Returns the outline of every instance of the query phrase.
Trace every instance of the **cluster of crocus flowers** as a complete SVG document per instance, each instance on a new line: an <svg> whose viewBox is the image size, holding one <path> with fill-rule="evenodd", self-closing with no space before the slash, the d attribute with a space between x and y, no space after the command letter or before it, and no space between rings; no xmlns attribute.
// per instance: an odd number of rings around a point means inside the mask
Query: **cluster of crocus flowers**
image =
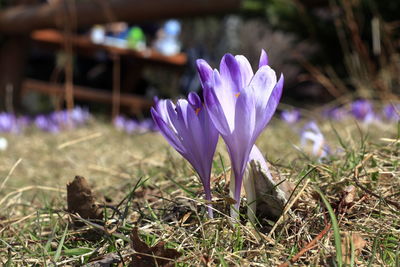
<svg viewBox="0 0 400 267"><path fill-rule="evenodd" d="M46 115L39 115L34 118L33 122L36 127L41 130L47 132L54 133L58 133L65 129L77 128L86 124L90 120L91 116L88 110L80 107L76 107L71 110L66 110L56 111Z"/></svg>
<svg viewBox="0 0 400 267"><path fill-rule="evenodd" d="M11 113L2 112L1 114L0 112L0 132L5 133L19 133L26 126L28 122L26 117L18 117Z"/></svg>
<svg viewBox="0 0 400 267"><path fill-rule="evenodd" d="M34 117L22 116L17 117L17 116L11 113L0 113L0 132L9 133L20 133L26 128L32 125L41 130L47 132L54 133L58 133L63 130L66 129L76 128L85 125L90 120L91 116L89 112L83 108L77 107L71 110L66 110L56 111L49 114L41 114Z"/></svg>
<svg viewBox="0 0 400 267"><path fill-rule="evenodd" d="M146 119L141 121L133 119L130 119L123 116L117 116L113 121L115 128L128 134L143 134L149 132L156 131L157 127L153 120L149 119Z"/></svg>
<svg viewBox="0 0 400 267"><path fill-rule="evenodd" d="M249 159L250 153L257 139L274 114L282 93L283 83L283 75L278 80L275 73L268 64L267 54L262 50L258 71L254 74L249 62L244 56L227 54L222 58L219 70L211 68L206 61L200 59L196 61L201 84L203 88L204 105L195 94L189 95L189 102L180 99L175 108L171 101L159 101L152 111L153 117L162 133L173 147L189 161L199 174L205 188L206 198L209 190L209 177L201 178L204 173L210 174L212 159L219 134L221 135L227 147L231 162L231 168L233 175L231 181L232 195L236 202L231 213L232 217L237 217L237 211L240 205L240 195L243 179ZM210 153L199 153L206 147ZM199 118L202 111L204 115L204 122ZM199 172L200 166L208 169Z"/></svg>

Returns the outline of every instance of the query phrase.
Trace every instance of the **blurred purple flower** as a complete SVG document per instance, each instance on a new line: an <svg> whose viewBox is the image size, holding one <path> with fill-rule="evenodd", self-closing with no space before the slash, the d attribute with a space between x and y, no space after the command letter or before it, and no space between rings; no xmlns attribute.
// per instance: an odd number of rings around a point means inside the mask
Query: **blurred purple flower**
<svg viewBox="0 0 400 267"><path fill-rule="evenodd" d="M126 121L124 117L122 116L118 116L114 118L113 123L115 127L119 130L123 131L125 128L125 121Z"/></svg>
<svg viewBox="0 0 400 267"><path fill-rule="evenodd" d="M39 129L43 131L52 133L56 133L60 132L60 127L52 120L50 116L43 115L39 115L35 118L34 122L35 126Z"/></svg>
<svg viewBox="0 0 400 267"><path fill-rule="evenodd" d="M90 120L91 116L88 110L80 107L76 107L70 111L69 114L70 117L68 118L73 122L74 126L81 126L85 124Z"/></svg>
<svg viewBox="0 0 400 267"><path fill-rule="evenodd" d="M32 123L31 119L27 116L22 116L18 117L16 122L17 124L18 129L23 129L27 127Z"/></svg>
<svg viewBox="0 0 400 267"><path fill-rule="evenodd" d="M329 118L330 119L337 121L341 121L342 120L348 115L348 111L347 111L342 107L337 107L330 109L325 112L325 116Z"/></svg>
<svg viewBox="0 0 400 267"><path fill-rule="evenodd" d="M307 146L307 142L311 140L312 146L312 154L320 159L325 158L329 154L330 150L329 146L326 144L324 136L315 122L308 122L303 128L300 139L300 145L303 149Z"/></svg>
<svg viewBox="0 0 400 267"><path fill-rule="evenodd" d="M154 120L150 119L146 119L139 122L139 131L142 133L153 131L157 131L158 127L157 129L155 122L154 124Z"/></svg>
<svg viewBox="0 0 400 267"><path fill-rule="evenodd" d="M368 100L362 99L354 101L351 105L351 112L356 119L365 122L363 123L368 123L372 122L375 118L376 117L372 105Z"/></svg>
<svg viewBox="0 0 400 267"><path fill-rule="evenodd" d="M2 112L4 113L0 113L0 132L7 132L9 133L17 131L16 124L16 119L14 115L10 113L8 113Z"/></svg>
<svg viewBox="0 0 400 267"><path fill-rule="evenodd" d="M293 110L283 110L281 113L281 119L286 122L290 124L292 124L298 122L300 119L300 115L301 117L300 111L296 109L291 109Z"/></svg>
<svg viewBox="0 0 400 267"><path fill-rule="evenodd" d="M139 131L139 125L137 121L129 119L127 119L126 121L125 119L124 129L126 133L131 134L135 133Z"/></svg>
<svg viewBox="0 0 400 267"><path fill-rule="evenodd" d="M169 100L159 100L151 110L151 113L155 122L158 126L162 134L173 147L185 158L189 161L198 174L204 188L206 200L211 201L211 194L210 179L213 157L218 139L218 133L213 124L198 95L194 93L189 93L188 100L178 100L176 106ZM213 217L213 211L210 203L208 205L208 212L210 217Z"/></svg>
<svg viewBox="0 0 400 267"><path fill-rule="evenodd" d="M231 161L234 178L235 187L233 196L236 201L235 209L238 210L240 203L240 194L244 175L251 150L254 145L257 138L268 123L274 114L282 93L283 83L283 74L278 81L275 72L268 65L268 60L267 55L263 49L262 51L257 72L254 74L249 62L244 56L227 54L222 59L220 65L220 71L212 69L205 60L201 59L197 60L197 66L200 79L204 92L205 104L209 115L216 128L223 138L227 146ZM237 212L230 215L237 218Z"/></svg>
<svg viewBox="0 0 400 267"><path fill-rule="evenodd" d="M389 104L384 107L383 110L384 115L386 119L390 121L394 121L396 122L400 121L400 103L396 104Z"/></svg>
<svg viewBox="0 0 400 267"><path fill-rule="evenodd" d="M131 119L128 119L122 116L118 116L114 119L113 123L115 127L119 130L124 131L129 134L143 134L150 131L157 131L158 128L152 119L147 119L140 121L135 120Z"/></svg>
<svg viewBox="0 0 400 267"><path fill-rule="evenodd" d="M54 133L57 133L64 129L80 127L87 123L90 118L91 118L90 114L87 109L84 109L80 107L76 107L70 111L66 110L55 111L47 115L42 114L35 117L34 123L36 127L43 131Z"/></svg>

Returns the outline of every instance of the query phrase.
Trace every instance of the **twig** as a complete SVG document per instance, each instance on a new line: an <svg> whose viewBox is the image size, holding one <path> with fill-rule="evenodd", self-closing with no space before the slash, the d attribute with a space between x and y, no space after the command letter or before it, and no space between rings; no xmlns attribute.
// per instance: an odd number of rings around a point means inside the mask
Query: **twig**
<svg viewBox="0 0 400 267"><path fill-rule="evenodd" d="M354 168L353 179L353 180L358 187L367 193L379 199L381 199L387 203L393 206L395 206L399 211L400 209L400 203L394 202L396 201L389 200L373 192L364 186L358 181L359 173L359 169L363 167L366 162L374 155L370 153L364 157L364 159Z"/></svg>
<svg viewBox="0 0 400 267"><path fill-rule="evenodd" d="M74 145L78 143L79 143L92 139L97 138L102 136L102 133L98 132L90 135L75 139L64 143L58 146L57 149L61 150L62 149L69 146Z"/></svg>
<svg viewBox="0 0 400 267"><path fill-rule="evenodd" d="M9 179L16 168L20 163L22 160L22 158L19 158L15 164L13 165L8 174L5 178L0 186L0 191L2 190L8 180Z"/></svg>
<svg viewBox="0 0 400 267"><path fill-rule="evenodd" d="M389 200L373 192L367 188L360 184L361 183L357 180L356 176L353 176L353 179L356 185L361 189L367 193L379 199L381 199L385 202L395 207L400 210L400 203L394 202L396 201Z"/></svg>
<svg viewBox="0 0 400 267"><path fill-rule="evenodd" d="M291 259L288 261L279 265L278 267L287 267L294 263L295 262L304 254L312 248L313 248L318 241L321 240L330 229L331 228L331 224L327 224L325 228L311 241L299 252Z"/></svg>
<svg viewBox="0 0 400 267"><path fill-rule="evenodd" d="M269 233L268 232L268 237L271 237L274 232L282 220L283 220L284 216L291 208L297 201L303 192L306 188L310 180L306 180L305 184L303 186L300 190L299 192L291 201L285 208L282 214L278 220L273 226L273 227Z"/></svg>

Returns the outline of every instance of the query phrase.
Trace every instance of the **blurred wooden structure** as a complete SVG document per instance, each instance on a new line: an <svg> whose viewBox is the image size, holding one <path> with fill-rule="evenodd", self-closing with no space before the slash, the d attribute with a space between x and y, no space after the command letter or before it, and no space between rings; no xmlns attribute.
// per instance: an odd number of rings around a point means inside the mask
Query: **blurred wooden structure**
<svg viewBox="0 0 400 267"><path fill-rule="evenodd" d="M60 84L30 79L26 79L23 83L22 87L23 89L23 93L27 91L34 91L51 95L59 97L63 97L65 90L64 86ZM102 103L108 103L112 102L112 96L110 92L104 90L74 85L74 97L78 99ZM151 108L152 103L130 94L125 94L121 93L120 96L119 105L129 107L132 113L139 114L142 110Z"/></svg>
<svg viewBox="0 0 400 267"><path fill-rule="evenodd" d="M53 0L45 4L41 4L19 7L13 7L0 11L0 33L13 34L18 34L29 33L34 30L52 28L62 28L67 24L73 23L76 28L112 22L123 21L130 23L136 23L175 18L191 17L210 14L224 13L236 10L240 7L241 0L132 0Z"/></svg>
<svg viewBox="0 0 400 267"><path fill-rule="evenodd" d="M152 64L165 64L171 66L180 66L186 60L182 54L176 57L167 58L157 53L142 53L97 45L92 44L87 40L72 34L77 29L81 27L87 27L92 25L120 21L135 23L146 22L171 18L177 18L199 16L209 14L225 13L239 8L241 0L153 0L149 1L141 0L54 0L39 4L37 0L31 0L19 6L13 6L0 11L0 34L7 36L7 44L0 49L0 55L4 55L4 60L0 61L0 69L7 68L6 76L0 71L0 110L5 108L6 86L13 89L14 105L18 98L23 77L24 62L26 62L27 41L29 36L36 42L55 47L63 47L69 54L81 51L86 54L92 49L96 50L101 49L110 54L118 64L114 64L114 78L118 76L115 72L118 72L120 57L130 57ZM43 85L42 91L66 94L66 98L73 87L72 83L66 82L65 89L60 85L44 85L37 81L28 80L23 83L23 88L36 90ZM87 97L94 94L89 88L77 87L75 97ZM119 102L123 103L122 96L117 93L111 98L114 105ZM52 28L62 30L63 34L59 32L43 31L31 33L36 30L42 30ZM114 83L114 92L119 89L120 82L118 78ZM105 100L104 92L99 92L99 99ZM20 57L16 65L13 61L14 57ZM11 56L8 47L13 47ZM81 93L88 89L89 94Z"/></svg>
<svg viewBox="0 0 400 267"><path fill-rule="evenodd" d="M105 52L110 55L127 56L127 57L147 63L162 64L174 66L181 66L185 64L187 60L186 54L181 53L171 56L166 56L154 50L150 49L143 51L137 51L132 49L122 48L93 43L87 35L71 35L70 40L75 52L87 55L94 55L100 51ZM54 49L62 49L66 41L65 33L55 30L39 30L32 32L31 39L45 48Z"/></svg>
<svg viewBox="0 0 400 267"><path fill-rule="evenodd" d="M154 50L150 49L143 51L136 51L131 49L108 46L100 44L94 44L87 35L71 35L68 41L70 41L74 52L80 54L87 56L94 56L99 52L104 52L109 58L113 60L114 68L113 78L114 82L114 87L111 92L99 89L74 85L74 98L84 100L112 104L113 115L117 115L119 111L119 105L128 107L131 112L137 114L142 110L146 110L152 105L152 101L143 98L132 94L120 93L121 76L120 73L120 58L137 61L141 67L150 66L156 66L167 67L171 69L175 69L178 75L187 61L187 57L183 52L172 56L166 56ZM57 50L62 49L66 41L66 36L62 32L55 30L39 30L32 32L31 37L34 42L42 48L50 50ZM47 83L43 81L28 79L23 82L22 89L22 93L29 91L35 91L52 95L62 97L64 91L63 86L55 83ZM136 69L134 71L141 71Z"/></svg>

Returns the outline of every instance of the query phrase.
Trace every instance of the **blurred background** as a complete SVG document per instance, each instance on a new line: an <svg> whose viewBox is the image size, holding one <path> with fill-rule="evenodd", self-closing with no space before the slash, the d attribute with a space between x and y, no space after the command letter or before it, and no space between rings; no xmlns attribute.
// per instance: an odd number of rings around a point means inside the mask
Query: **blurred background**
<svg viewBox="0 0 400 267"><path fill-rule="evenodd" d="M214 67L218 67L220 58L226 53L243 54L251 61L254 69L258 66L258 59L262 48L268 52L270 65L277 71L285 74L284 103L301 107L312 107L328 103L344 104L349 101L361 98L388 101L398 100L400 79L399 70L400 21L398 15L400 11L400 2L387 0L236 0L206 1L155 0L149 1L111 0L2 0L0 14L0 111L35 116L57 110L71 110L77 106L106 117L115 118L122 114L137 119L147 118L155 96L162 98L177 98L191 91L200 91L195 65L195 59L204 58Z"/></svg>

